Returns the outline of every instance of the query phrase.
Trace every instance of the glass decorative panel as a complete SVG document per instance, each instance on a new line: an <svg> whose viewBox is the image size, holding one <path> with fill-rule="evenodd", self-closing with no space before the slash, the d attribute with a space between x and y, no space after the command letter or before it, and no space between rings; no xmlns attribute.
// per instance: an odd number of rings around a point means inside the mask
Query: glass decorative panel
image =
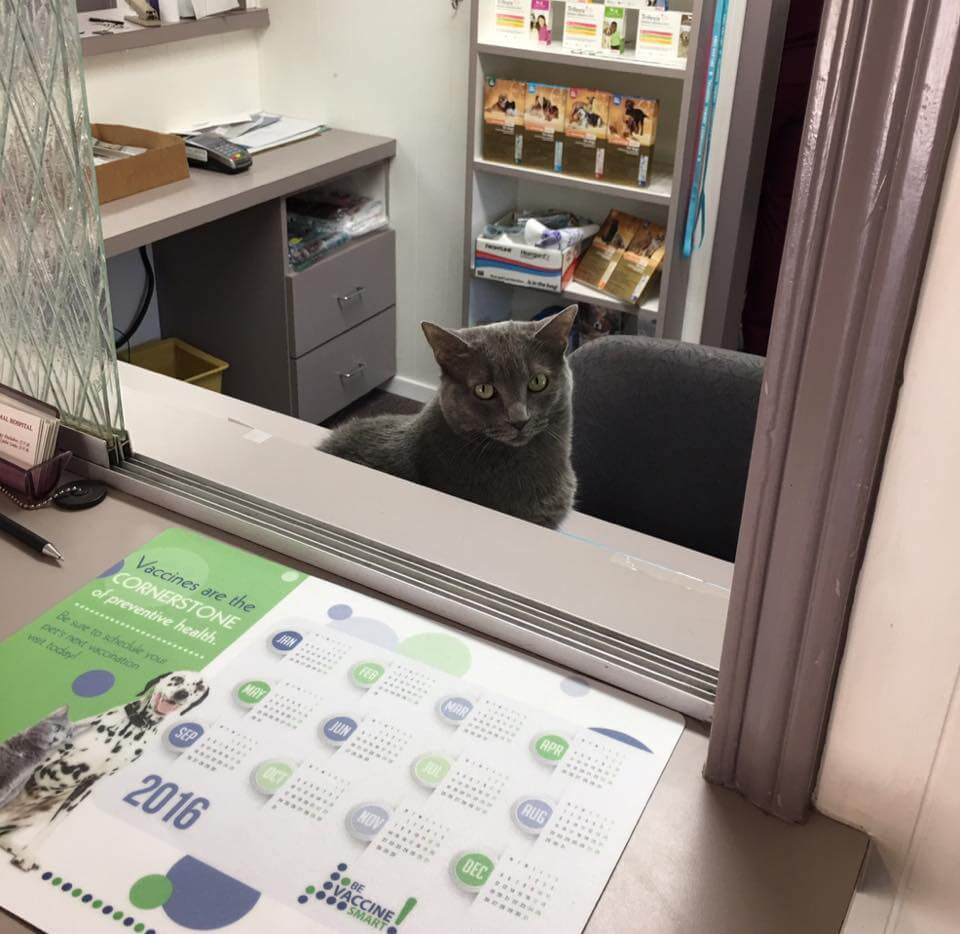
<svg viewBox="0 0 960 934"><path fill-rule="evenodd" d="M76 13L75 0L0 0L0 381L58 406L67 422L112 440L120 436L123 428L116 360Z"/></svg>

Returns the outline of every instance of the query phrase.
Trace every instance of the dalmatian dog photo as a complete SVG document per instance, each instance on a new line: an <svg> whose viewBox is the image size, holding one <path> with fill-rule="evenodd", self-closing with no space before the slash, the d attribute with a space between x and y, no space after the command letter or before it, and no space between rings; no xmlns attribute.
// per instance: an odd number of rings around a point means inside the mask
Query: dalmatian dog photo
<svg viewBox="0 0 960 934"><path fill-rule="evenodd" d="M23 784L11 798L0 787L0 848L11 854L13 864L26 871L38 868L33 855L53 823L61 814L69 814L89 793L99 779L112 775L138 760L144 749L157 735L168 717L185 714L206 699L209 689L197 672L181 671L161 675L147 683L134 700L100 714L69 725L69 736L45 754Z"/></svg>

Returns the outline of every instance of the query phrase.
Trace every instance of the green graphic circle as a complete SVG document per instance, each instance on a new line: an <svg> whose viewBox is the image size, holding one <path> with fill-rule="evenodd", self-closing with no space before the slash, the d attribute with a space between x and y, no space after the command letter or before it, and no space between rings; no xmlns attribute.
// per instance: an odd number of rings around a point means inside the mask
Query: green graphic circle
<svg viewBox="0 0 960 934"><path fill-rule="evenodd" d="M339 880L341 887L347 888L351 885L351 881L349 877L344 876Z"/></svg>
<svg viewBox="0 0 960 934"><path fill-rule="evenodd" d="M134 931L138 934L144 930L145 926L143 923L137 923L134 927Z"/></svg>
<svg viewBox="0 0 960 934"><path fill-rule="evenodd" d="M560 735L546 733L536 736L532 744L532 749L535 756L544 763L554 765L562 759L569 748L569 741Z"/></svg>
<svg viewBox="0 0 960 934"><path fill-rule="evenodd" d="M307 894L311 895L315 893L316 889L313 885L308 885L305 890Z"/></svg>
<svg viewBox="0 0 960 934"><path fill-rule="evenodd" d="M282 760L266 760L254 768L251 779L255 789L264 795L272 795L282 787L289 779L296 768L292 763Z"/></svg>
<svg viewBox="0 0 960 934"><path fill-rule="evenodd" d="M494 862L490 857L482 853L473 851L466 851L456 855L452 868L454 878L457 883L468 890L473 891L478 890L485 885L494 869Z"/></svg>
<svg viewBox="0 0 960 934"><path fill-rule="evenodd" d="M62 877L57 876L51 880L51 884L54 886L59 886L63 881Z"/></svg>
<svg viewBox="0 0 960 934"><path fill-rule="evenodd" d="M468 646L463 640L443 633L422 633L403 640L397 650L404 655L441 670L455 677L463 676L468 672L472 664L472 657Z"/></svg>
<svg viewBox="0 0 960 934"><path fill-rule="evenodd" d="M154 874L142 877L135 882L129 892L129 900L135 907L146 910L156 909L166 903L173 893L173 883L164 875Z"/></svg>
<svg viewBox="0 0 960 934"><path fill-rule="evenodd" d="M352 682L358 687L364 689L371 687L382 677L385 672L385 667L380 663L373 661L363 661L353 666L350 670L349 675Z"/></svg>
<svg viewBox="0 0 960 934"><path fill-rule="evenodd" d="M96 899L91 903L91 907L95 909L99 909L103 904L102 900Z"/></svg>
<svg viewBox="0 0 960 934"><path fill-rule="evenodd" d="M430 789L434 788L441 783L448 773L451 767L451 761L443 755L437 754L425 754L416 758L412 765L412 773L415 780L423 786Z"/></svg>
<svg viewBox="0 0 960 934"><path fill-rule="evenodd" d="M118 920L122 919L124 915L123 911L117 910L112 915L113 920Z"/></svg>
<svg viewBox="0 0 960 934"><path fill-rule="evenodd" d="M252 707L259 703L270 693L271 687L267 682L260 680L251 680L241 683L235 690L235 696L238 702L244 706Z"/></svg>
<svg viewBox="0 0 960 934"><path fill-rule="evenodd" d="M71 892L72 897L76 898L82 895L82 889L78 888L74 888Z"/></svg>

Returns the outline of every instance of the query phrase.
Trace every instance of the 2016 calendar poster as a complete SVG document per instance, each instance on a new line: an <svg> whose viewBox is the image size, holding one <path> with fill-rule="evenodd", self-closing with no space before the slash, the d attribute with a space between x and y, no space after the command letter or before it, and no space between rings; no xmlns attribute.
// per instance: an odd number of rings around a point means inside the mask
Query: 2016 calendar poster
<svg viewBox="0 0 960 934"><path fill-rule="evenodd" d="M183 530L169 529L0 645L0 897L3 907L42 929L79 931L324 930L339 932L574 932L584 927L683 729L680 716L478 637Z"/></svg>

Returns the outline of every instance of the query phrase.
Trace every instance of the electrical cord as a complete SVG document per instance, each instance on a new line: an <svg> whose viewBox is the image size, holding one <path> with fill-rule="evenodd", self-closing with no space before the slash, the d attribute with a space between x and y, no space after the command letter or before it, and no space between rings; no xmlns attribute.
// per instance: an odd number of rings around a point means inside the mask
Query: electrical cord
<svg viewBox="0 0 960 934"><path fill-rule="evenodd" d="M115 338L115 346L119 348L128 343L142 324L154 294L155 286L155 274L145 246L140 246L139 251L140 257L144 267L145 275L144 289L136 312L128 327Z"/></svg>

